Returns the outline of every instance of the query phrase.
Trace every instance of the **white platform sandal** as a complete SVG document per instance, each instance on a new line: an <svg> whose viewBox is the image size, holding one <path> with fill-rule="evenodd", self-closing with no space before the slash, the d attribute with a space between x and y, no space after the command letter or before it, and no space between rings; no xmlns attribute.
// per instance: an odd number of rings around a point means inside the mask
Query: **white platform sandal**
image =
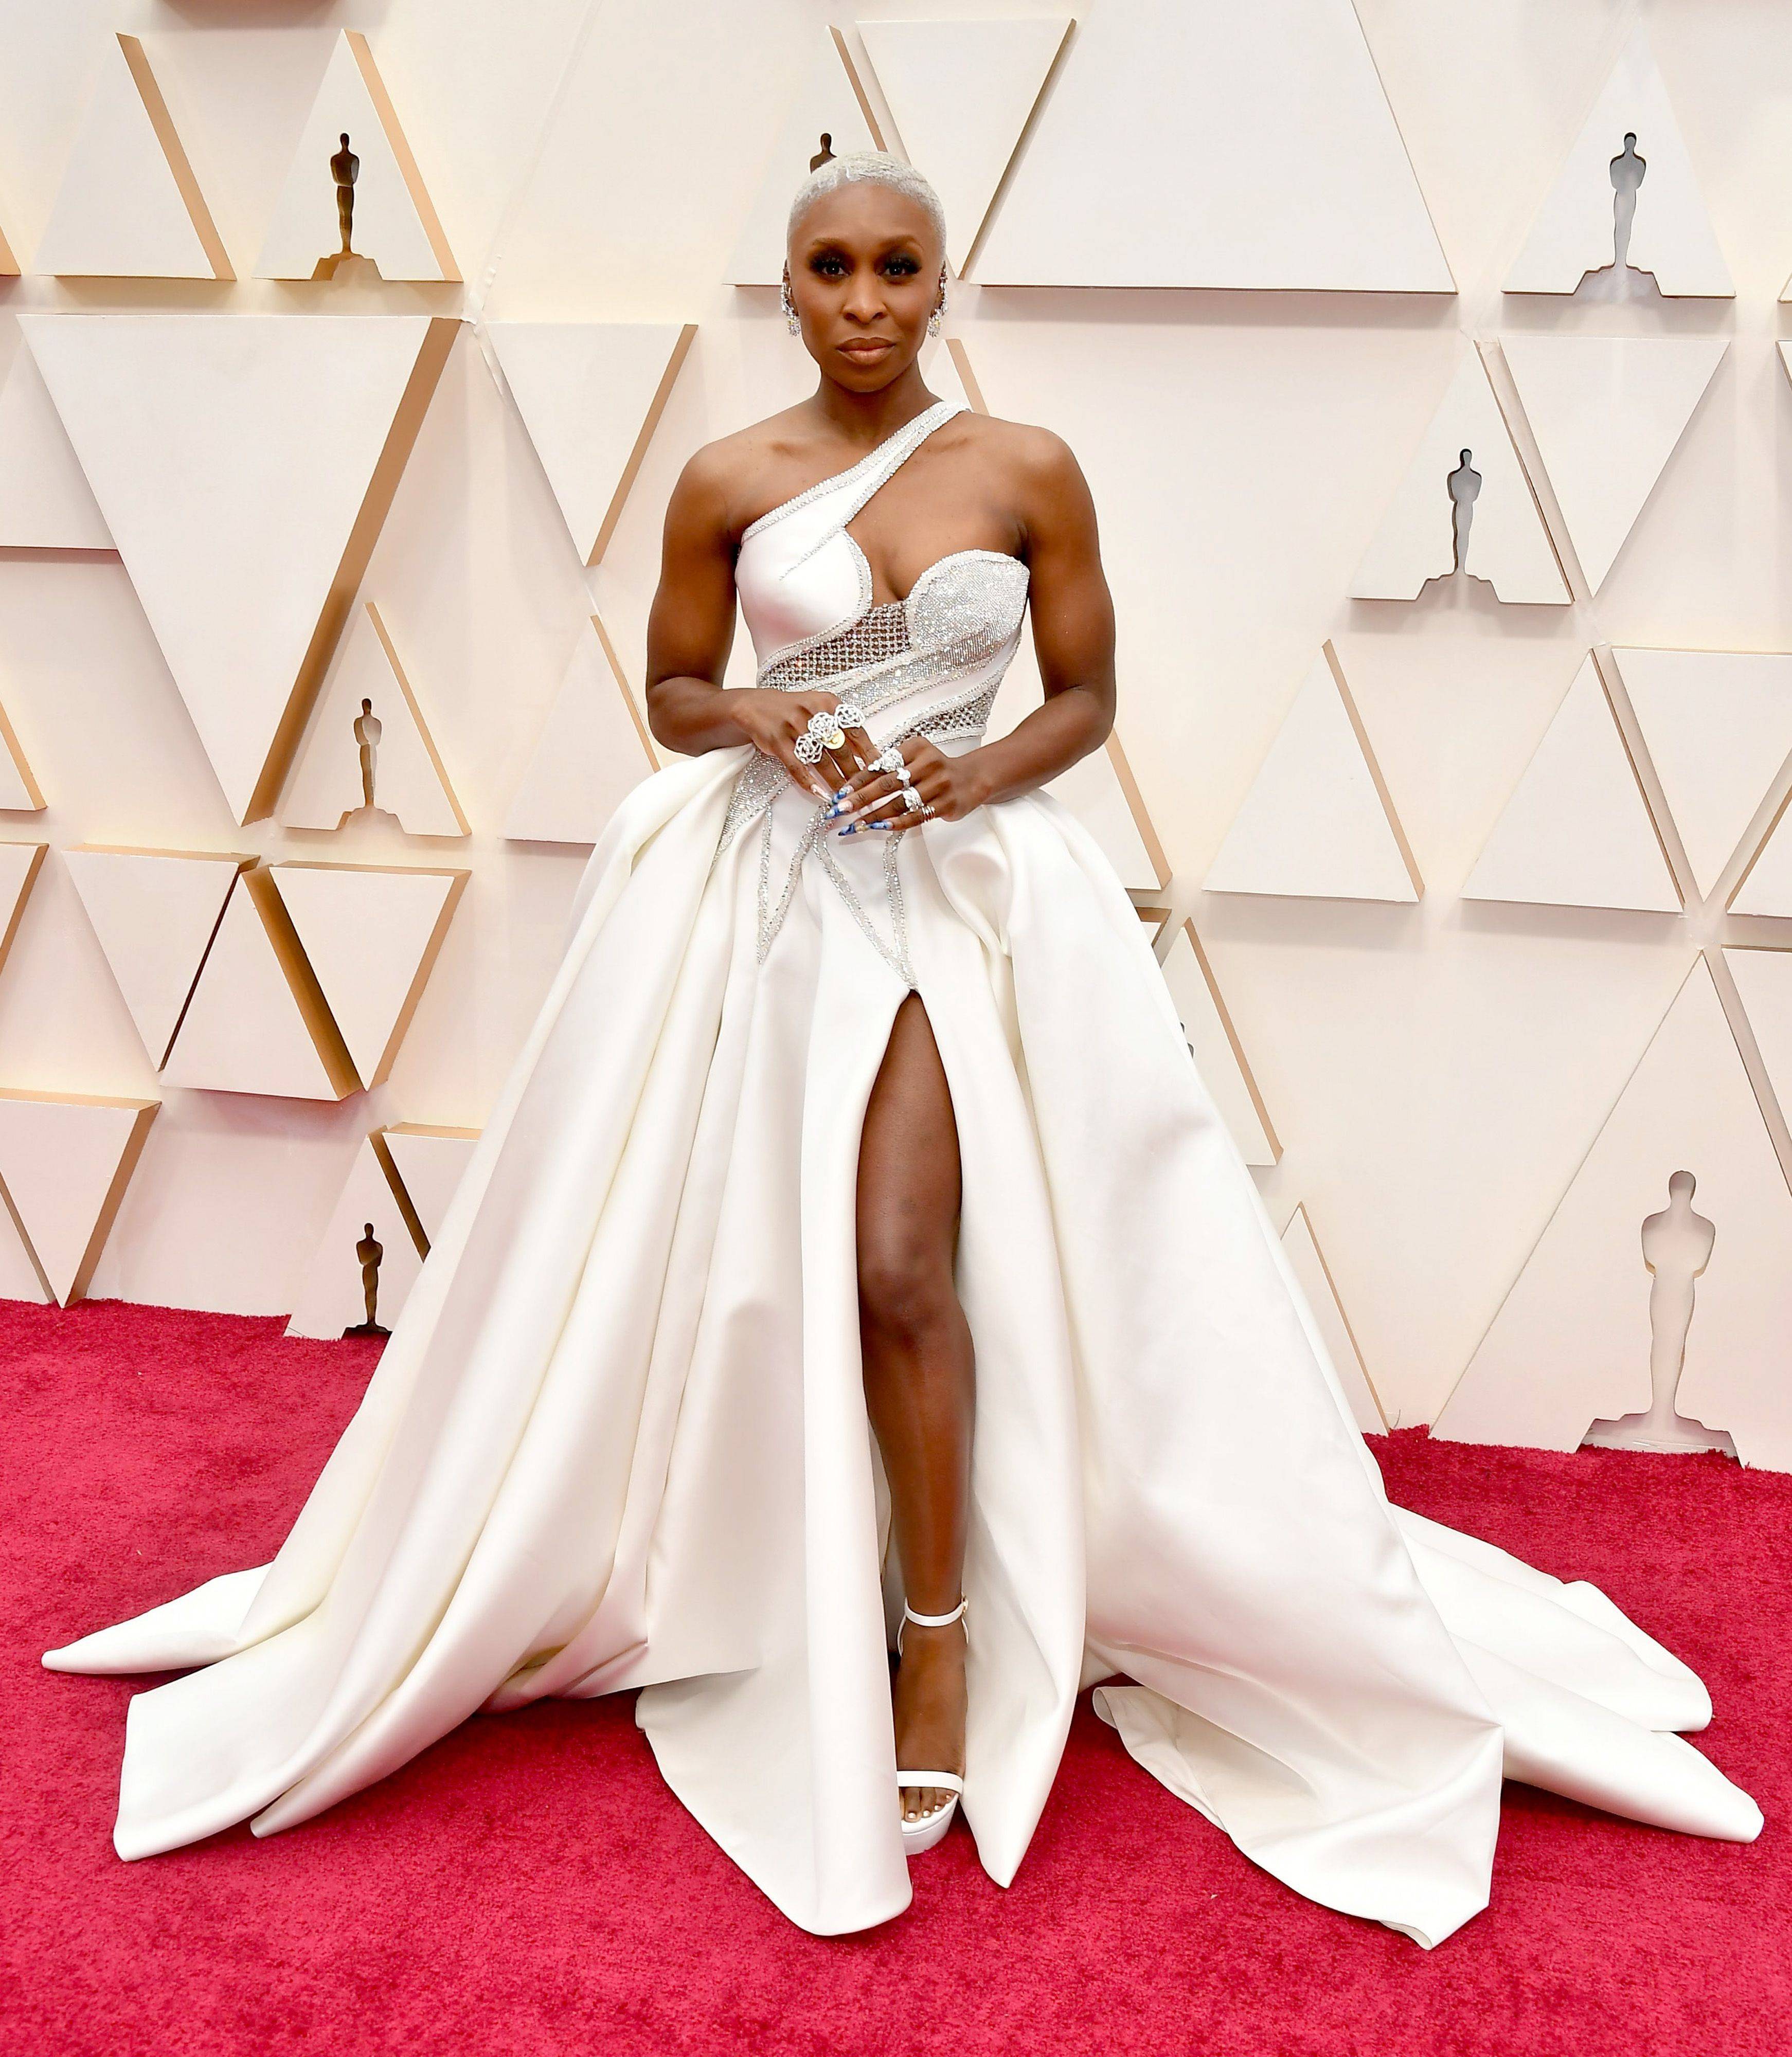
<svg viewBox="0 0 1792 2057"><path fill-rule="evenodd" d="M961 1775L946 1771L898 1767L898 1788L946 1789L951 1796L945 1805L910 1821L904 1817L901 1823L905 1857L913 1857L934 1846L946 1834L965 1786ZM906 1603L897 1635L897 1655L901 1655L902 1629L910 1622L927 1627L950 1626L965 1616L968 1601L961 1598L957 1607L947 1613L934 1615L918 1613Z"/></svg>

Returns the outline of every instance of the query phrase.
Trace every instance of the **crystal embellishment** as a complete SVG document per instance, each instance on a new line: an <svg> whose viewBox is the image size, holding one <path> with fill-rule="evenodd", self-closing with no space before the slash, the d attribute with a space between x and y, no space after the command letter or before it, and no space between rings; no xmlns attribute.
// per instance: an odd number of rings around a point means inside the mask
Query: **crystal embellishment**
<svg viewBox="0 0 1792 2057"><path fill-rule="evenodd" d="M823 685L837 696L836 707L813 716L797 747L825 740L842 727L876 727L885 769L897 768L902 742L915 735L946 739L977 735L986 723L1001 679L1018 644L1029 583L1025 563L1007 553L973 548L950 553L926 569L904 600L873 604L871 569L855 540L846 535L858 595L846 620L773 651L760 664L755 683L761 688L793 692ZM738 773L719 836L719 851L749 822L761 818L757 882L757 957L763 963L780 930L808 858L813 854L858 926L906 985L916 985L909 955L899 846L919 821L877 830L883 841L882 878L893 934L886 939L830 842L827 803L815 804L779 759L755 752ZM942 401L914 418L847 472L820 482L747 525L742 542L827 493L839 499L833 521L796 560L800 564L836 537L890 474L960 403ZM773 899L774 812L787 795L808 802L786 875Z"/></svg>

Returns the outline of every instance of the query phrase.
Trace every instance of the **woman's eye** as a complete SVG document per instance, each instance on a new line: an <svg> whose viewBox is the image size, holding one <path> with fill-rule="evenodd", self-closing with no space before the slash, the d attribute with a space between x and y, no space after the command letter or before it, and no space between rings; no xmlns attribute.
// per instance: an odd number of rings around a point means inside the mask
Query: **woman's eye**
<svg viewBox="0 0 1792 2057"><path fill-rule="evenodd" d="M816 258L811 268L818 275L824 276L838 276L845 270L843 262L836 256L825 255Z"/></svg>
<svg viewBox="0 0 1792 2057"><path fill-rule="evenodd" d="M912 258L898 257L889 260L886 269L890 275L894 276L906 276L913 275L919 270L918 265Z"/></svg>

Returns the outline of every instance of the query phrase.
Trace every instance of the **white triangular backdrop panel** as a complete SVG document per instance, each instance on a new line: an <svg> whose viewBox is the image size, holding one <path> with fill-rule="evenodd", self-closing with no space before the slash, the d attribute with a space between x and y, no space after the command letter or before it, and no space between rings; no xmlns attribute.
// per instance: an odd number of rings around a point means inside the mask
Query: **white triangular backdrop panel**
<svg viewBox="0 0 1792 2057"><path fill-rule="evenodd" d="M1586 272L1613 266L1615 254L1613 161L1624 149L1626 133L1634 133L1646 168L1638 188L1627 256L1631 268L1651 272L1663 295L1729 297L1735 285L1715 236L1683 139L1643 30L1639 25L1620 54L1580 131L1504 285L1508 292L1573 293Z"/></svg>
<svg viewBox="0 0 1792 2057"><path fill-rule="evenodd" d="M620 800L654 767L641 723L600 620L593 616L590 631L580 633L530 761L507 812L502 834L514 840L594 843Z"/></svg>
<svg viewBox="0 0 1792 2057"><path fill-rule="evenodd" d="M252 860L244 854L161 852L83 846L64 852L66 866L153 1065L162 1066L240 867Z"/></svg>
<svg viewBox="0 0 1792 2057"><path fill-rule="evenodd" d="M26 1093L0 1088L0 1180L49 1290L63 1305L82 1295L97 1262L103 1242L159 1104L153 1101Z"/></svg>
<svg viewBox="0 0 1792 2057"><path fill-rule="evenodd" d="M381 1249L376 1271L375 1318L387 1330L394 1326L423 1262L372 1140L363 1139L325 1231L303 1271L286 1334L333 1340L366 1319L363 1274L358 1248L370 1222Z"/></svg>
<svg viewBox="0 0 1792 2057"><path fill-rule="evenodd" d="M1734 1435L1743 1460L1792 1469L1792 1437L1770 1426L1774 1411L1785 1424L1786 1336L1792 1331L1792 1199L1708 968L1698 957L1433 1428L1443 1439L1571 1450L1594 1421L1647 1409L1651 1400L1651 1278L1639 1242L1643 1219L1667 1204L1669 1179L1683 1168L1697 1179L1693 1205L1717 1226L1713 1258L1697 1283L1677 1410Z"/></svg>
<svg viewBox="0 0 1792 2057"><path fill-rule="evenodd" d="M0 548L111 550L113 540L84 475L31 352L20 339L0 387Z"/></svg>
<svg viewBox="0 0 1792 2057"><path fill-rule="evenodd" d="M1330 644L1314 661L1203 882L1207 891L1401 902L1416 902L1423 889Z"/></svg>
<svg viewBox="0 0 1792 2057"><path fill-rule="evenodd" d="M384 1081L470 874L462 870L297 861L276 864L270 871L363 1086L370 1088Z"/></svg>
<svg viewBox="0 0 1792 2057"><path fill-rule="evenodd" d="M1593 657L1584 658L1461 889L1465 899L1679 913L1681 904L1671 870Z"/></svg>
<svg viewBox="0 0 1792 2057"><path fill-rule="evenodd" d="M135 276L229 280L234 275L177 135L158 80L139 39L120 34L103 38L98 77L77 132L57 199L35 254L34 269L65 276Z"/></svg>
<svg viewBox="0 0 1792 2057"><path fill-rule="evenodd" d="M1601 587L1729 347L1727 338L1508 335L1501 344L1576 554L1592 592Z"/></svg>
<svg viewBox="0 0 1792 2057"><path fill-rule="evenodd" d="M508 387L545 471L582 562L598 561L696 333L694 323L502 322L490 323L487 331Z"/></svg>
<svg viewBox="0 0 1792 2057"><path fill-rule="evenodd" d="M381 1133L392 1165L428 1239L433 1243L480 1132L426 1124L399 1124L387 1128Z"/></svg>
<svg viewBox="0 0 1792 2057"><path fill-rule="evenodd" d="M857 26L899 136L903 153L938 192L947 225L947 257L954 271L962 270L1042 88L1073 24L1068 15L931 20L866 20Z"/></svg>
<svg viewBox="0 0 1792 2057"><path fill-rule="evenodd" d="M1568 604L1571 594L1479 351L1465 346L1450 381L1350 581L1350 596L1360 599L1413 600L1428 580L1452 577L1455 558L1455 503L1449 483L1465 450L1479 481L1470 509L1463 573L1489 581L1500 600L1509 603Z"/></svg>
<svg viewBox="0 0 1792 2057"><path fill-rule="evenodd" d="M246 820L394 429L432 335L431 317L149 314L24 315L26 337L236 819Z"/></svg>
<svg viewBox="0 0 1792 2057"><path fill-rule="evenodd" d="M240 881L229 898L163 1072L169 1084L307 1100L335 1100L352 1088L352 1080L334 1079L253 895Z"/></svg>
<svg viewBox="0 0 1792 2057"><path fill-rule="evenodd" d="M1102 6L1078 26L971 268L982 284L1453 292L1453 281L1351 0L1134 0Z"/></svg>
<svg viewBox="0 0 1792 2057"><path fill-rule="evenodd" d="M337 188L331 163L345 131L358 162L353 186L351 249L377 265L380 277L387 280L457 281L458 270L364 35L347 30L339 35L297 146L256 264L258 278L309 279L341 248Z"/></svg>
<svg viewBox="0 0 1792 2057"><path fill-rule="evenodd" d="M374 807L391 815L409 834L459 838L471 832L423 713L376 603L369 601L356 612L314 709L277 815L287 826L334 831L367 805L362 737L368 738ZM378 731L359 726L370 719L379 724Z"/></svg>
<svg viewBox="0 0 1792 2057"><path fill-rule="evenodd" d="M809 64L771 143L745 220L724 275L729 284L777 285L786 261L788 211L795 192L827 135L834 157L880 148L866 118L842 50L833 32L822 30Z"/></svg>
<svg viewBox="0 0 1792 2057"><path fill-rule="evenodd" d="M1619 647L1612 653L1701 893L1710 894L1792 751L1792 655Z"/></svg>

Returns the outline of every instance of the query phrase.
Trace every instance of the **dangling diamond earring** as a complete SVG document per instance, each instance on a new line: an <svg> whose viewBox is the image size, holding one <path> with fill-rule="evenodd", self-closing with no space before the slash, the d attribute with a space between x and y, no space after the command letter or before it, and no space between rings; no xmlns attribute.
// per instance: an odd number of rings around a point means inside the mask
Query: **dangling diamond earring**
<svg viewBox="0 0 1792 2057"><path fill-rule="evenodd" d="M800 321L791 293L791 283L787 271L782 280L780 292L780 304L790 332L794 335L800 333Z"/></svg>
<svg viewBox="0 0 1792 2057"><path fill-rule="evenodd" d="M939 335L947 308L946 280L946 273L942 267L940 281L938 299L927 322L927 333L931 338Z"/></svg>

